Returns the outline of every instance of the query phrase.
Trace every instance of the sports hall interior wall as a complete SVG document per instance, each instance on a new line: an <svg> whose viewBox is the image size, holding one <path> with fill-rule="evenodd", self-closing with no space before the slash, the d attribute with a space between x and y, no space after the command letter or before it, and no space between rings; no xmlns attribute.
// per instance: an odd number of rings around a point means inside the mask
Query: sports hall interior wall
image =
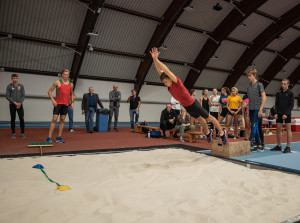
<svg viewBox="0 0 300 223"><path fill-rule="evenodd" d="M26 74L18 73L19 77L20 83L24 85L27 98L23 104L25 112L25 122L50 122L52 115L52 104L47 94L48 90L54 81L59 77L30 74ZM109 93L112 89L114 84L118 85L122 95L119 118L119 122L129 122L129 104L125 102L131 94L134 84L130 83L122 83L107 81L102 81L82 79L79 78L76 86L75 93L78 99L75 101L74 118L74 122L84 122L84 117L81 113L81 101L83 94L88 92L89 86L94 87L95 91L99 96L105 108L109 108L108 97ZM171 97L165 86L144 85L139 95L141 98L142 104L140 110L140 121L159 122L161 111L165 108L165 104L169 102ZM11 83L11 72L0 72L0 104L1 108L0 117L0 122L9 121L10 117L8 105L8 102L5 97L7 84ZM275 97L268 96L265 108L271 108L275 101ZM293 116L300 117L300 111L297 106L297 101L295 101ZM200 98L203 92L197 89L197 98ZM268 109L266 109L266 115L268 115ZM55 96L55 91L53 91L53 95ZM209 91L209 95L213 94ZM240 94L241 97L244 94Z"/></svg>

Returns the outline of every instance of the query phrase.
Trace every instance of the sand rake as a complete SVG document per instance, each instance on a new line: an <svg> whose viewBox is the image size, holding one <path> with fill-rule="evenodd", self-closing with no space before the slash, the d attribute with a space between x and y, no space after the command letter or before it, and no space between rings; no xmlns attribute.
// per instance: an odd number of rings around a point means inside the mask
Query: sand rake
<svg viewBox="0 0 300 223"><path fill-rule="evenodd" d="M70 187L65 185L61 185L58 183L50 179L47 175L43 169L45 168L40 164L38 164L34 166L31 168L40 169L42 172L50 182L55 183L57 186L56 190L61 191L71 190L71 188Z"/></svg>

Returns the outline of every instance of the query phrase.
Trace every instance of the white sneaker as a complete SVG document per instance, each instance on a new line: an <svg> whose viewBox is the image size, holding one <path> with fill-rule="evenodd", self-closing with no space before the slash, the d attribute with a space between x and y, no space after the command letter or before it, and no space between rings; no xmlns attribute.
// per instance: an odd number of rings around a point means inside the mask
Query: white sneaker
<svg viewBox="0 0 300 223"><path fill-rule="evenodd" d="M71 132L75 132L72 128L70 131Z"/></svg>
<svg viewBox="0 0 300 223"><path fill-rule="evenodd" d="M230 131L234 131L234 129L232 128L230 128Z"/></svg>
<svg viewBox="0 0 300 223"><path fill-rule="evenodd" d="M273 134L270 130L269 133L266 135L273 135Z"/></svg>
<svg viewBox="0 0 300 223"><path fill-rule="evenodd" d="M235 140L238 138L234 137L234 141Z"/></svg>
<svg viewBox="0 0 300 223"><path fill-rule="evenodd" d="M203 139L203 135L198 136L201 138L199 139Z"/></svg>

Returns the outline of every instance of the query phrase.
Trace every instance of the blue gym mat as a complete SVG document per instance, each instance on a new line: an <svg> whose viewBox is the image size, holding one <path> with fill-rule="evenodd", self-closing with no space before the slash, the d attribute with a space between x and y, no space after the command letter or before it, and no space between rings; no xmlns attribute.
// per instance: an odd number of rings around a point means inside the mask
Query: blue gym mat
<svg viewBox="0 0 300 223"><path fill-rule="evenodd" d="M233 157L229 159L244 161L244 162L260 164L260 165L265 166L286 170L298 173L300 173L300 142L294 142L292 143L291 144L291 149L292 153L289 153L285 154L279 151L270 151L270 149L276 146L276 144L266 145L265 144L265 148L264 152L251 152L251 154L247 156ZM207 150L205 151L201 151L201 153L209 154L212 152ZM282 144L282 145L283 150L286 146L286 144Z"/></svg>

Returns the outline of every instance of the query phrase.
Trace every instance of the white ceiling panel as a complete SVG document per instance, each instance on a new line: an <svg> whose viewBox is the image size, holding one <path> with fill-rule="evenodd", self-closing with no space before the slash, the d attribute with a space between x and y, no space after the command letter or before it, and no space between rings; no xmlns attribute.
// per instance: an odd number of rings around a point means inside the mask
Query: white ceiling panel
<svg viewBox="0 0 300 223"><path fill-rule="evenodd" d="M19 68L24 69L45 71L54 72L61 72L62 69L70 69L71 67L74 55L73 51L59 46L56 46L27 41L12 39L4 39L0 41L0 66L5 67Z"/></svg>
<svg viewBox="0 0 300 223"><path fill-rule="evenodd" d="M281 51L297 38L299 37L300 33L300 31L293 28L290 28L288 29L280 35L283 39L276 39L271 42L267 47L268 48L279 51Z"/></svg>
<svg viewBox="0 0 300 223"><path fill-rule="evenodd" d="M276 93L280 90L281 86L281 82L280 81L272 80L266 88L265 90L266 94L269 94L276 95Z"/></svg>
<svg viewBox="0 0 300 223"><path fill-rule="evenodd" d="M229 36L229 37L237 39L248 42L251 42L261 33L270 25L272 24L273 20L264 17L255 13L254 13L247 17L243 23L244 24L246 24L246 26L237 26Z"/></svg>
<svg viewBox="0 0 300 223"><path fill-rule="evenodd" d="M172 0L156 1L158 0L132 0L128 1L112 0L108 0L104 3L108 4L123 8L141 13L157 17L162 17L166 10L167 10L169 6L172 2Z"/></svg>
<svg viewBox="0 0 300 223"><path fill-rule="evenodd" d="M0 0L0 30L4 32L40 38L72 43L77 43L81 29L83 24L87 9L82 5L76 1L72 0L28 0L24 1L16 0Z"/></svg>
<svg viewBox="0 0 300 223"><path fill-rule="evenodd" d="M214 4L215 6L218 1L210 0L194 0L191 4L195 9L196 10L190 12L186 10L178 20L178 23L184 24L193 27L200 29L206 30L212 32L223 20L230 12L232 9L233 11L233 6L229 3L224 1L218 2L222 5L223 9L221 11L217 11L213 10Z"/></svg>
<svg viewBox="0 0 300 223"><path fill-rule="evenodd" d="M82 75L94 76L99 77L117 78L121 79L134 80L139 66L141 61L142 60L130 57L120 56L110 54L95 52L87 52L80 71L79 73Z"/></svg>
<svg viewBox="0 0 300 223"><path fill-rule="evenodd" d="M263 73L276 57L276 55L274 53L266 51L261 51L261 53L254 59L253 64L255 64L257 70L259 75L262 75Z"/></svg>
<svg viewBox="0 0 300 223"><path fill-rule="evenodd" d="M154 32L158 24L157 22L143 18L123 13L108 9L103 9L98 19L94 30L98 32L99 36L95 37L91 37L90 42L93 46L112 50L131 53L140 54L140 55L144 54L146 48L149 43Z"/></svg>
<svg viewBox="0 0 300 223"><path fill-rule="evenodd" d="M282 79L287 78L288 78L290 74L291 75L294 70L299 66L300 62L299 60L295 59L291 59L283 68L275 77L276 78Z"/></svg>
<svg viewBox="0 0 300 223"><path fill-rule="evenodd" d="M208 66L220 68L227 69L231 70L242 54L243 54L247 47L244 45L243 45L229 41L223 41L221 46L218 49L215 54L218 58L219 59L210 59L210 60L207 65Z"/></svg>
<svg viewBox="0 0 300 223"><path fill-rule="evenodd" d="M165 63L165 64L174 74L180 78L183 83L184 83L185 80L188 73L190 69L182 65L173 64L169 63ZM149 82L162 83L160 79L160 77L156 70L154 65L152 64L145 79L146 83L147 81Z"/></svg>
<svg viewBox="0 0 300 223"><path fill-rule="evenodd" d="M275 17L279 17L294 7L298 4L299 4L299 0L268 0L266 3L261 6L258 10L266 13L270 15Z"/></svg>
<svg viewBox="0 0 300 223"><path fill-rule="evenodd" d="M246 92L248 87L250 83L250 82L246 75L242 75L237 82L235 86L240 90L238 91L242 91Z"/></svg>
<svg viewBox="0 0 300 223"><path fill-rule="evenodd" d="M196 88L197 87L215 88L219 89L222 87L229 74L227 73L216 71L205 69L201 72L201 73L200 77L197 80L195 84Z"/></svg>
<svg viewBox="0 0 300 223"><path fill-rule="evenodd" d="M163 58L180 61L186 62L193 63L207 39L203 34L185 29L181 28L175 26L172 30L167 37L165 41L165 45L167 46L167 50L160 49L161 53L160 57Z"/></svg>

